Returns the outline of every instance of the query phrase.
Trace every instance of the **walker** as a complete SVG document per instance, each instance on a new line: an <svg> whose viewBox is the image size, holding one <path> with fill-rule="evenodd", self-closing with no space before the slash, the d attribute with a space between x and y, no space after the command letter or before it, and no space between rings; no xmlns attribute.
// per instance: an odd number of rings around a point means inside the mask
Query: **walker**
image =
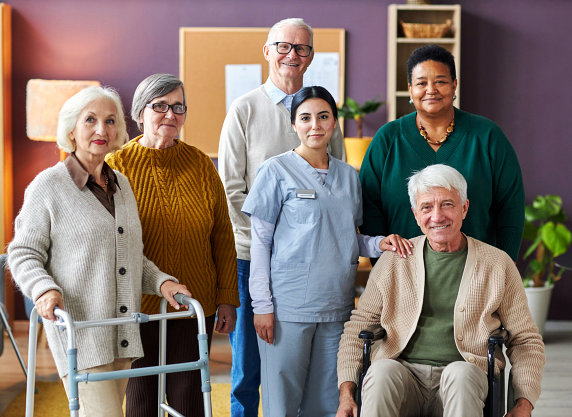
<svg viewBox="0 0 572 417"><path fill-rule="evenodd" d="M68 313L58 308L53 311L58 318L56 324L62 331L67 330L67 349L69 376L69 408L71 417L79 417L78 382L92 382L141 376L158 375L159 379L158 398L158 417L165 417L165 411L169 416L185 417L165 403L166 373L200 370L201 375L205 417L212 417L210 375L208 349L208 338L203 309L198 301L182 294L175 294L177 303L190 306L188 311L166 313L167 301L163 299L160 306L160 314L149 315L141 313L133 313L130 317L114 318L101 320L73 322ZM159 365L150 367L90 374L86 372L77 372L77 351L75 333L76 329L132 323L144 323L150 321L159 321L160 340L159 353ZM171 319L196 316L198 321L198 328L199 360L194 362L188 362L166 365L166 320ZM34 409L34 395L36 362L38 314L34 306L30 316L28 373L26 397L26 417L32 417Z"/></svg>

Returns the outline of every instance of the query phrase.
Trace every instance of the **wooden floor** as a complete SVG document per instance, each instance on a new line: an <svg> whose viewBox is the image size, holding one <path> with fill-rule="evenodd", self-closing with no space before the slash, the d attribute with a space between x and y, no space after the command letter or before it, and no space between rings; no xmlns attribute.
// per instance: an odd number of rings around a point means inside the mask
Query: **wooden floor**
<svg viewBox="0 0 572 417"><path fill-rule="evenodd" d="M572 417L572 322L548 322L546 328L544 337L546 346L547 362L544 372L542 394L533 413L533 417ZM21 390L25 389L25 379L9 339L6 335L4 341L4 351L0 358L0 417L12 400ZM210 369L213 382L230 382L230 373L231 355L227 336L214 334L211 355ZM36 374L38 380L51 381L58 379L56 369L47 347L39 347L37 357L37 369ZM12 330L15 334L19 348L27 364L27 322L16 322Z"/></svg>

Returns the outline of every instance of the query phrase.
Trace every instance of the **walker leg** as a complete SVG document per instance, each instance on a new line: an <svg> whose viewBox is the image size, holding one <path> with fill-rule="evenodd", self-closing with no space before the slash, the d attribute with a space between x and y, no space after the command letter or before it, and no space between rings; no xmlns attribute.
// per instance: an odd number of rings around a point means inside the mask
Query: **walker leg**
<svg viewBox="0 0 572 417"><path fill-rule="evenodd" d="M29 337L28 350L28 367L27 378L26 401L26 410L25 417L32 417L34 410L34 397L35 377L36 361L37 341L38 319L38 314L35 307L31 310L30 319Z"/></svg>
<svg viewBox="0 0 572 417"><path fill-rule="evenodd" d="M205 332L204 334L199 334L197 335L199 347L199 351L200 359L205 361L204 366L200 370L201 374L203 398L204 406L204 413L205 417L212 417L211 398L210 370L209 366L208 345L208 336Z"/></svg>
<svg viewBox="0 0 572 417"><path fill-rule="evenodd" d="M203 394L204 408L205 417L212 417L211 398L211 392L204 392Z"/></svg>
<svg viewBox="0 0 572 417"><path fill-rule="evenodd" d="M166 319L161 319L159 322L159 365L162 366L166 364L166 346L167 328ZM159 377L158 386L158 417L165 417L165 412L162 408L162 405L166 405L166 373L160 373L158 379ZM166 314L166 303L161 303L161 314Z"/></svg>
<svg viewBox="0 0 572 417"><path fill-rule="evenodd" d="M67 351L68 361L68 386L69 397L68 399L69 403L70 417L79 417L79 403L78 382L76 378L78 373L77 368L77 348L72 348L68 347Z"/></svg>

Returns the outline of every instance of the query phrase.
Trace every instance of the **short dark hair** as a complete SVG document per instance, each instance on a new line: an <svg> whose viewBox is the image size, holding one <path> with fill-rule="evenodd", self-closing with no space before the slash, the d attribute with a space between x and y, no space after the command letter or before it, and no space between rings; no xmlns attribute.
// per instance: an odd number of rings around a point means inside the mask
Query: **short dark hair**
<svg viewBox="0 0 572 417"><path fill-rule="evenodd" d="M420 63L431 60L442 63L448 66L452 80L456 80L456 69L453 55L446 49L440 46L433 44L428 44L415 49L411 54L407 62L407 69L408 83L411 84L413 69Z"/></svg>
<svg viewBox="0 0 572 417"><path fill-rule="evenodd" d="M318 86L312 86L308 87L304 87L294 95L291 108L291 123L294 124L296 117L297 108L305 101L309 99L316 98L322 99L327 102L330 106L335 120L339 119L338 118L338 114L336 102L332 96L325 87Z"/></svg>

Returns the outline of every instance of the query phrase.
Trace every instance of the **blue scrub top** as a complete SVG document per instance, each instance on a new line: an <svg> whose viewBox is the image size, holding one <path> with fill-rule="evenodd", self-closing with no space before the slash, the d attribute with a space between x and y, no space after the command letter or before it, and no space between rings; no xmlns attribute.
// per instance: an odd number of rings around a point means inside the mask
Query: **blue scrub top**
<svg viewBox="0 0 572 417"><path fill-rule="evenodd" d="M243 212L275 225L271 257L270 289L273 297L275 318L283 321L320 322L348 320L354 304L356 275L359 251L355 229L362 224L361 187L357 173L353 167L330 156L328 172L325 182L311 165L293 150L269 159L259 167L255 180L242 208ZM315 198L303 198L304 194L311 197L315 191Z"/></svg>

